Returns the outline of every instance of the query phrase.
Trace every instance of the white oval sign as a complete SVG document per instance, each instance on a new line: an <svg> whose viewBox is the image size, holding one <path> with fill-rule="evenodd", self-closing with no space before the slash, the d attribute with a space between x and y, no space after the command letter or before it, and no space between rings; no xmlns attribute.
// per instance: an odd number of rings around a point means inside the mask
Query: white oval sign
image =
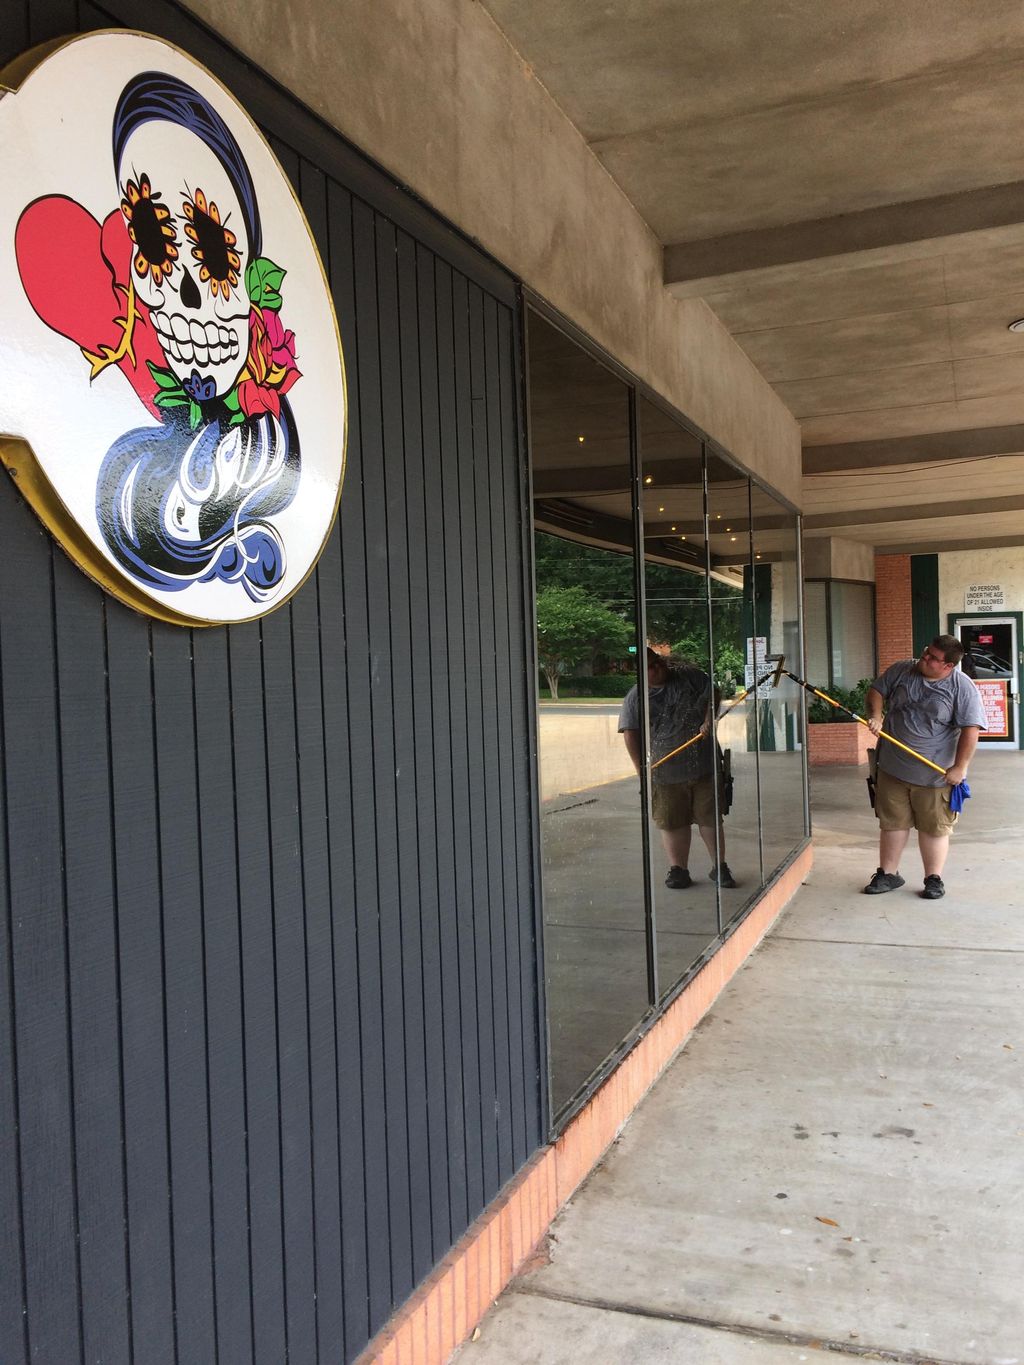
<svg viewBox="0 0 1024 1365"><path fill-rule="evenodd" d="M249 116L209 73L171 45L143 34L104 32L70 40L47 54L22 79L18 62L0 79L18 87L0 98L0 135L7 190L0 200L0 429L2 458L36 511L84 569L128 604L165 619L192 624L238 622L264 614L288 598L312 570L334 521L344 468L346 404L343 361L331 297L308 225L284 172Z"/></svg>

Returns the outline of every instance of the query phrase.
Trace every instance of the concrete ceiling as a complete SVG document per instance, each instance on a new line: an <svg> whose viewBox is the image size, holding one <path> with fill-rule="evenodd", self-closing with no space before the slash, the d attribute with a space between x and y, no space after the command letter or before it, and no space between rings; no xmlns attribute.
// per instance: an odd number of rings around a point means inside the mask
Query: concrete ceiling
<svg viewBox="0 0 1024 1365"><path fill-rule="evenodd" d="M487 9L664 244L665 284L676 295L704 297L801 423L804 447L806 534L843 537L890 549L930 550L1024 542L1024 334L1006 330L1024 309L1024 4L1016 0L623 0L486 0Z"/></svg>

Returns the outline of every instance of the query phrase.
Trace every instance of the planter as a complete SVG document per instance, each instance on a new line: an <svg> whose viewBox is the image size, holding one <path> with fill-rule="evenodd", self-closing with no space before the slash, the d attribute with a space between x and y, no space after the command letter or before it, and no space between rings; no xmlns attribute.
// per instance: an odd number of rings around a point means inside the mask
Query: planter
<svg viewBox="0 0 1024 1365"><path fill-rule="evenodd" d="M867 763L868 750L875 746L876 740L867 727L851 721L852 722L808 724L808 761L811 766L832 765L862 765Z"/></svg>

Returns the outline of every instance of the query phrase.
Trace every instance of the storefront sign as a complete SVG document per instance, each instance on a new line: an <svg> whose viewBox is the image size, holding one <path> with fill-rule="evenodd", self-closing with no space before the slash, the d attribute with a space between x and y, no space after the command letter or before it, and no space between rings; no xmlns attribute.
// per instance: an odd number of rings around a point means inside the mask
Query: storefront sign
<svg viewBox="0 0 1024 1365"><path fill-rule="evenodd" d="M985 739L1006 738L1009 734L1009 712L1008 679L977 679L973 681L980 694L986 715L986 724Z"/></svg>
<svg viewBox="0 0 1024 1365"><path fill-rule="evenodd" d="M968 612L981 612L1005 609L1005 595L1003 586L996 584L976 584L965 587L965 603L964 610Z"/></svg>
<svg viewBox="0 0 1024 1365"><path fill-rule="evenodd" d="M312 569L334 522L343 474L346 408L343 366L335 315L316 246L283 170L247 113L207 71L163 40L127 32L103 32L68 41L26 75L17 63L0 80L18 88L0 98L5 193L0 198L0 453L22 492L79 565L121 599L150 614L188 625L240 621L261 615L288 599Z"/></svg>

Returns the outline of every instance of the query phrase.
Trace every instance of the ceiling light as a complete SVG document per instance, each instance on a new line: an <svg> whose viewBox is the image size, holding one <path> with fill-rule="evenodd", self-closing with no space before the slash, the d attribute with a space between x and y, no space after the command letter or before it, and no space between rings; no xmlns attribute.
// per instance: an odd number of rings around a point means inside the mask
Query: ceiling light
<svg viewBox="0 0 1024 1365"><path fill-rule="evenodd" d="M675 525L673 525L672 524L671 529L673 532L677 529Z"/></svg>
<svg viewBox="0 0 1024 1365"><path fill-rule="evenodd" d="M1008 324L1008 329L1012 332L1024 332L1024 318L1020 318Z"/></svg>
<svg viewBox="0 0 1024 1365"><path fill-rule="evenodd" d="M584 443L585 439L584 435L580 434L578 437L578 442L580 443Z"/></svg>
<svg viewBox="0 0 1024 1365"><path fill-rule="evenodd" d="M653 483L653 476L649 475L645 477L644 482L647 486Z"/></svg>
<svg viewBox="0 0 1024 1365"><path fill-rule="evenodd" d="M738 539L737 538L735 535L731 536L731 541L734 542Z"/></svg>
<svg viewBox="0 0 1024 1365"><path fill-rule="evenodd" d="M658 509L659 513L663 513L665 511L665 507L660 505Z"/></svg>

